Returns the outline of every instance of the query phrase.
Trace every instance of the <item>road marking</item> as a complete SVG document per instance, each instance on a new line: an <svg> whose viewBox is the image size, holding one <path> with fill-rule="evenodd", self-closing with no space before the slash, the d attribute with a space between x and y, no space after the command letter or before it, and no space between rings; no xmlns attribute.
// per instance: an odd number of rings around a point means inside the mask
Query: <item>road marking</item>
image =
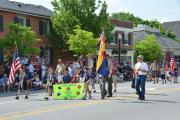
<svg viewBox="0 0 180 120"><path fill-rule="evenodd" d="M15 100L17 101L12 101L0 103L0 105L9 104L21 102L28 101L26 100Z"/></svg>
<svg viewBox="0 0 180 120"><path fill-rule="evenodd" d="M166 89L154 92L154 93L158 93L169 92L179 91L180 89L180 88L172 88L170 89Z"/></svg>
<svg viewBox="0 0 180 120"><path fill-rule="evenodd" d="M87 102L83 102L75 104L67 105L61 106L63 105L56 106L52 106L47 108L43 108L36 110L28 112L23 112L15 114L6 115L1 117L0 115L0 120L9 120L19 118L25 117L33 115L37 115L49 112L53 112L65 109L76 107L80 107L90 105L100 104L105 103L111 101L109 100L97 100L95 101Z"/></svg>
<svg viewBox="0 0 180 120"><path fill-rule="evenodd" d="M156 88L146 88L147 91L151 91L158 90Z"/></svg>

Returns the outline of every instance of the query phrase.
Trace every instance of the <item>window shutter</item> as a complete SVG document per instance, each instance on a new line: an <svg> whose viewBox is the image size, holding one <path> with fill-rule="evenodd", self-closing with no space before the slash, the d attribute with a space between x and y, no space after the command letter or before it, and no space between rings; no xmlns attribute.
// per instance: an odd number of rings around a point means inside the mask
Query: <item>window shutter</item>
<svg viewBox="0 0 180 120"><path fill-rule="evenodd" d="M26 19L26 26L29 27L30 27L30 19Z"/></svg>
<svg viewBox="0 0 180 120"><path fill-rule="evenodd" d="M0 15L0 32L4 31L3 30L3 17L4 16Z"/></svg>
<svg viewBox="0 0 180 120"><path fill-rule="evenodd" d="M132 39L131 33L128 33L128 45L131 45Z"/></svg>
<svg viewBox="0 0 180 120"><path fill-rule="evenodd" d="M0 63L1 65L4 61L4 59L3 48L0 48Z"/></svg>
<svg viewBox="0 0 180 120"><path fill-rule="evenodd" d="M44 55L44 48L42 47L40 47L40 57L43 57Z"/></svg>
<svg viewBox="0 0 180 120"><path fill-rule="evenodd" d="M47 26L48 23L44 21L43 24L43 33L46 34L47 34L47 28L48 24Z"/></svg>
<svg viewBox="0 0 180 120"><path fill-rule="evenodd" d="M119 42L118 38L118 34L119 33L115 32L115 44L118 44Z"/></svg>
<svg viewBox="0 0 180 120"><path fill-rule="evenodd" d="M50 62L52 65L53 61L53 50L54 49L50 48Z"/></svg>
<svg viewBox="0 0 180 120"><path fill-rule="evenodd" d="M39 34L42 35L43 35L43 21L40 20L39 23Z"/></svg>
<svg viewBox="0 0 180 120"><path fill-rule="evenodd" d="M19 21L18 17L14 17L14 23L19 23Z"/></svg>
<svg viewBox="0 0 180 120"><path fill-rule="evenodd" d="M123 31L122 36L122 44L125 44L125 35Z"/></svg>
<svg viewBox="0 0 180 120"><path fill-rule="evenodd" d="M114 39L114 34L111 33L110 36L110 43L114 43L115 42Z"/></svg>

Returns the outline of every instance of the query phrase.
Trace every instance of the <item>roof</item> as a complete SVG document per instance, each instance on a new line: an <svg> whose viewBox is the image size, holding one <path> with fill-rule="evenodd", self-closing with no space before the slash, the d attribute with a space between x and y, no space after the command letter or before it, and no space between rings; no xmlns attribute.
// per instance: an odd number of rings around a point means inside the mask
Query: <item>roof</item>
<svg viewBox="0 0 180 120"><path fill-rule="evenodd" d="M13 1L5 0L0 0L0 10L10 11L23 13L28 14L29 14L37 16L41 16L50 17L52 15L52 11L43 6L39 5L35 5L22 3Z"/></svg>
<svg viewBox="0 0 180 120"><path fill-rule="evenodd" d="M110 23L118 27L128 28L132 29L133 27L133 23L128 21L119 20L119 19L110 18Z"/></svg>
<svg viewBox="0 0 180 120"><path fill-rule="evenodd" d="M165 22L162 24L166 30L170 29L171 30L176 34L176 38L179 38L180 40L180 21L173 21L171 22Z"/></svg>
<svg viewBox="0 0 180 120"><path fill-rule="evenodd" d="M160 33L156 33L145 31L136 31L134 32L133 33L133 42L135 42L139 40L143 40L147 35L151 35L152 34L156 36L158 44L159 43L161 47L161 48L165 49L170 48L180 48L180 42L178 42L161 34Z"/></svg>

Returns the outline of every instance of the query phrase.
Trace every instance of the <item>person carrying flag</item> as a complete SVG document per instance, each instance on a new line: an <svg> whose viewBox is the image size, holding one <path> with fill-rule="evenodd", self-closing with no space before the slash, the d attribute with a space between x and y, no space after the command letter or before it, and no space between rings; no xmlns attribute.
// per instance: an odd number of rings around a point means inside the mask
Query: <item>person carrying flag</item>
<svg viewBox="0 0 180 120"><path fill-rule="evenodd" d="M98 58L96 70L99 75L100 73L103 77L103 78L107 79L109 76L109 69L108 62L106 54L106 37L104 32L102 32L99 41L100 39L100 48ZM101 94L101 95L105 95L105 89L101 89ZM101 96L102 99L104 99L104 96ZM104 94L102 94L103 91ZM105 87L105 84L104 85Z"/></svg>
<svg viewBox="0 0 180 120"><path fill-rule="evenodd" d="M16 72L19 71L20 67L21 69L21 63L18 53L17 46L16 48L13 55L13 60L11 66L11 68L8 81L7 80L7 85L10 86L12 85L14 81L16 76ZM8 89L9 91L9 88Z"/></svg>

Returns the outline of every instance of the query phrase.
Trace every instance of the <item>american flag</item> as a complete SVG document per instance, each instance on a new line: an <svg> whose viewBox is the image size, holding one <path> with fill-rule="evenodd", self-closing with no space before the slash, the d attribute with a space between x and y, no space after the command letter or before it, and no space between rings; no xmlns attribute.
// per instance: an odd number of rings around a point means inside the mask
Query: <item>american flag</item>
<svg viewBox="0 0 180 120"><path fill-rule="evenodd" d="M170 62L170 66L172 73L174 71L175 63L176 63L174 57L172 57Z"/></svg>
<svg viewBox="0 0 180 120"><path fill-rule="evenodd" d="M13 83L13 80L14 82L16 72L21 68L21 64L20 59L18 55L18 51L19 50L15 49L13 57L13 61L11 67L9 78L7 82L7 84L9 84Z"/></svg>

